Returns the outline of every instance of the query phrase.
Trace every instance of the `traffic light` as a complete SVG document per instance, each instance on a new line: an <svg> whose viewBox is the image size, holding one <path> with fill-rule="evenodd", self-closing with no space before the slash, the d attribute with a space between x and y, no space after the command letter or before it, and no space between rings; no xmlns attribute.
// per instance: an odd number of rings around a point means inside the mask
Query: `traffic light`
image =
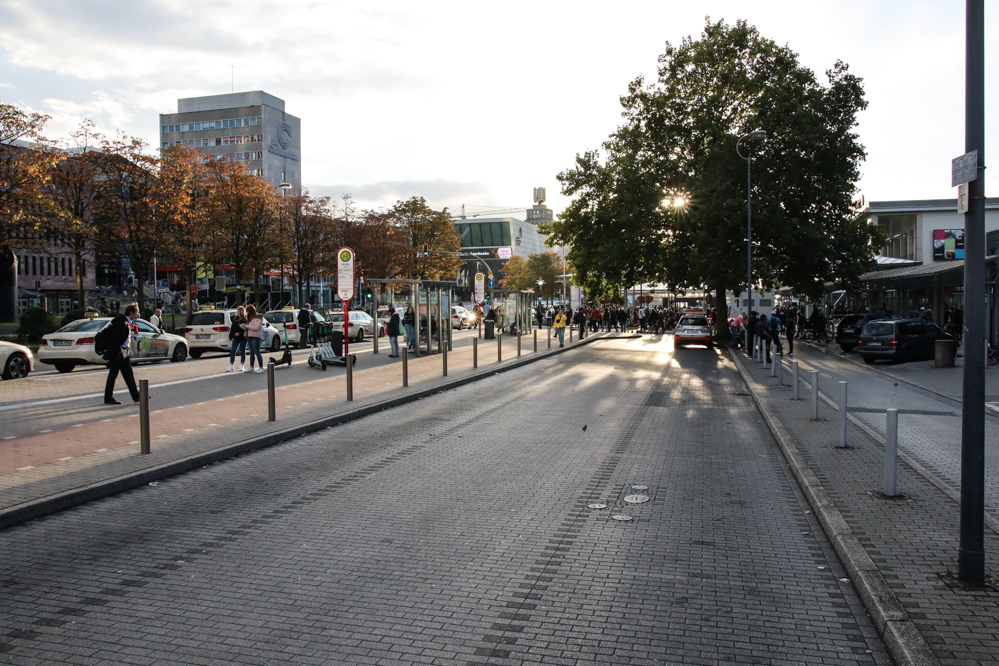
<svg viewBox="0 0 999 666"><path fill-rule="evenodd" d="M371 289L367 289L365 292L365 299L368 301L372 300L373 296L373 293Z"/></svg>
<svg viewBox="0 0 999 666"><path fill-rule="evenodd" d="M428 256L428 245L426 244L424 244L423 249L423 256L426 257Z"/></svg>

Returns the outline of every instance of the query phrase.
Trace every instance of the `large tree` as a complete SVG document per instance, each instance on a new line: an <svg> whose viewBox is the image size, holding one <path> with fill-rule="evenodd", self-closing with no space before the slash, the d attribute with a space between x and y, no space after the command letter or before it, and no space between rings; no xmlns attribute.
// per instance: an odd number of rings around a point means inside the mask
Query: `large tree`
<svg viewBox="0 0 999 666"><path fill-rule="evenodd" d="M599 292L649 280L684 288L707 287L715 291L720 311L719 326L724 325L725 289L741 292L783 285L813 297L820 294L826 281L849 279L869 268L879 241L877 228L865 223L854 206L859 167L865 155L854 131L858 112L866 107L861 81L840 61L826 72L827 83L821 84L788 47L778 46L741 20L734 25L708 21L700 39L669 46L659 60L658 80L648 85L638 77L622 99L624 123L605 143L606 159L591 151L577 157L576 166L559 175L564 194L575 198L551 228L551 241L572 245L569 255L580 283ZM744 155L753 154L753 285L746 285L746 162L735 152L738 139L758 127L768 131L767 141L740 145ZM686 206L668 205L680 197Z"/></svg>

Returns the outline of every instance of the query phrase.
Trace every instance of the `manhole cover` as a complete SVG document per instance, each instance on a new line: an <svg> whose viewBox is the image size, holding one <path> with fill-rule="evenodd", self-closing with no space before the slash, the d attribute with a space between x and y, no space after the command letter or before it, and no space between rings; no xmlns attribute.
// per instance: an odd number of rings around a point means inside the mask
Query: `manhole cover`
<svg viewBox="0 0 999 666"><path fill-rule="evenodd" d="M624 502L631 504L639 504L644 503L650 501L650 497L648 495L640 494L632 494L624 497Z"/></svg>
<svg viewBox="0 0 999 666"><path fill-rule="evenodd" d="M608 505L603 503L592 503L588 505L588 508L595 509L606 509Z"/></svg>
<svg viewBox="0 0 999 666"><path fill-rule="evenodd" d="M644 485L630 485L631 489L641 491L648 490L650 486Z"/></svg>
<svg viewBox="0 0 999 666"><path fill-rule="evenodd" d="M612 515L612 519L616 521L625 522L629 522L633 520L632 516L621 514Z"/></svg>

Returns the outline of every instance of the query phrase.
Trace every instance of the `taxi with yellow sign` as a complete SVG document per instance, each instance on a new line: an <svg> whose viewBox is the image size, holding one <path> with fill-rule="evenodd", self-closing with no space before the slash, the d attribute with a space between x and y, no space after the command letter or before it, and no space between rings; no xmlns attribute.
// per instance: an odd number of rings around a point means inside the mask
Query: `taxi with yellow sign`
<svg viewBox="0 0 999 666"><path fill-rule="evenodd" d="M54 332L42 337L37 354L38 362L54 365L56 370L63 373L71 372L77 365L105 365L106 361L95 350L95 337L113 318L106 316L90 317L73 321ZM137 318L132 320L132 330L130 354L133 363L169 360L173 362L184 362L188 356L188 345L183 337L167 333L163 329L155 327L144 319Z"/></svg>

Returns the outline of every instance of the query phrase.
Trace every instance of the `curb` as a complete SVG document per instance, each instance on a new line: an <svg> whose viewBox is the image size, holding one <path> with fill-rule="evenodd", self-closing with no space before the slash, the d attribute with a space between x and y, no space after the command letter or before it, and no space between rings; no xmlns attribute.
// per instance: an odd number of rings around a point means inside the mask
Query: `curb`
<svg viewBox="0 0 999 666"><path fill-rule="evenodd" d="M891 656L898 666L939 666L940 662L887 583L874 562L852 531L850 527L791 439L783 425L767 406L745 368L738 352L732 352L731 356L758 409L775 439L830 542L845 568L862 602Z"/></svg>
<svg viewBox="0 0 999 666"><path fill-rule="evenodd" d="M456 388L572 350L602 338L595 334L574 342L570 347L547 350L506 362L502 367L481 372L436 386L375 403L283 430L244 440L209 451L103 481L0 510L0 531L38 518L140 487L149 483L188 472L207 465L281 443L305 435ZM154 458L156 453L149 455Z"/></svg>

